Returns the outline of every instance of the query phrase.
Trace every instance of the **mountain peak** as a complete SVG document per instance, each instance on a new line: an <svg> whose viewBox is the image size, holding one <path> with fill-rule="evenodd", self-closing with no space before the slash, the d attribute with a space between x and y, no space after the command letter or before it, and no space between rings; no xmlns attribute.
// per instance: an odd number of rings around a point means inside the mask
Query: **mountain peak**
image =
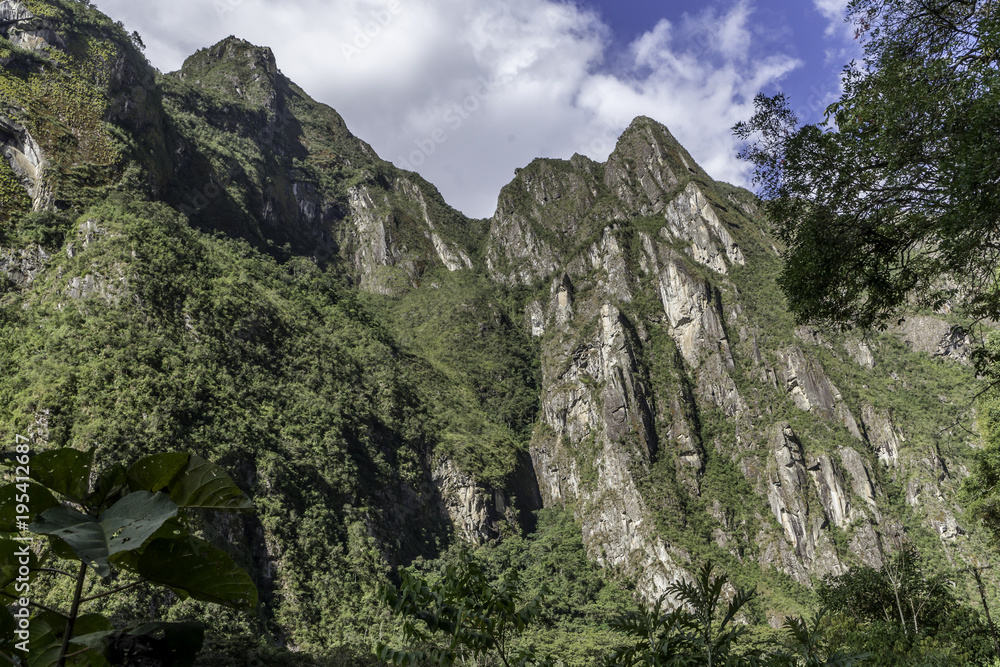
<svg viewBox="0 0 1000 667"><path fill-rule="evenodd" d="M635 129L649 127L655 127L665 132L669 135L670 134L668 128L663 124L650 117L643 115L635 117L629 125L625 132Z"/></svg>
<svg viewBox="0 0 1000 667"><path fill-rule="evenodd" d="M213 90L227 97L268 106L273 102L277 79L281 76L272 50L268 47L261 47L231 35L209 48L199 50L185 61L180 71L175 75L189 83Z"/></svg>
<svg viewBox="0 0 1000 667"><path fill-rule="evenodd" d="M633 210L645 215L661 212L676 190L692 176L711 182L710 178L663 124L644 116L638 116L629 126L621 136L606 163L605 183Z"/></svg>
<svg viewBox="0 0 1000 667"><path fill-rule="evenodd" d="M698 166L665 125L647 116L638 116L629 125L619 138L617 145L613 154L622 151L627 152L638 145L647 145L655 146L660 154L676 154L686 169L694 172Z"/></svg>
<svg viewBox="0 0 1000 667"><path fill-rule="evenodd" d="M262 66L272 73L276 73L277 69L275 55L270 47L255 45L245 40L231 35L208 48L200 50L186 61L184 65L185 69L194 64L206 62L245 62L252 69ZM200 54L204 58L197 58Z"/></svg>

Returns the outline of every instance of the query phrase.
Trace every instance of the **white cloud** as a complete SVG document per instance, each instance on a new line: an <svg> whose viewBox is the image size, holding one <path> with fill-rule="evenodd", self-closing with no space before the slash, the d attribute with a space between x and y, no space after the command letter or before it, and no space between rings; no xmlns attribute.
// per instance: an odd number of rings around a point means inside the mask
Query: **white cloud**
<svg viewBox="0 0 1000 667"><path fill-rule="evenodd" d="M500 188L512 178L514 169L537 157L568 157L577 151L599 160L606 158L618 134L638 114L662 121L712 176L743 184L748 170L734 158L737 148L729 127L752 114L752 96L801 64L785 55L762 56L755 51L749 0L733 1L726 11L706 10L671 23L663 20L632 43L625 63L612 72L604 63L611 44L609 31L596 14L570 2L554 0L350 0L286 0L279 4L262 0L96 0L99 7L143 35L151 62L165 71L179 68L185 56L230 34L274 48L280 69L317 99L340 111L354 133L373 145L381 156L403 166L405 161L440 188L449 203L473 216L491 216Z"/></svg>
<svg viewBox="0 0 1000 667"><path fill-rule="evenodd" d="M845 22L849 0L813 0L815 7L829 22L826 32L827 36L833 36L839 33L849 38L853 36L851 24Z"/></svg>

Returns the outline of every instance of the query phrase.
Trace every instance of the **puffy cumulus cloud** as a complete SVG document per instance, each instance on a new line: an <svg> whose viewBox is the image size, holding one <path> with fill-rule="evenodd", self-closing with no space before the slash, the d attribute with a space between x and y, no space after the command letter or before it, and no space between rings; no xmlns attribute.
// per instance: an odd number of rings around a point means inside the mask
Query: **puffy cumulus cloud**
<svg viewBox="0 0 1000 667"><path fill-rule="evenodd" d="M745 183L746 166L735 159L737 146L729 127L752 114L752 97L800 64L785 55L761 55L748 0L731 1L725 10L708 9L673 22L661 21L634 41L625 55L610 64L611 35L597 14L576 3L556 0L291 0L279 3L263 0L174 0L170 3L129 0L96 0L97 6L143 35L151 62L165 71L179 68L185 56L230 34L273 48L282 70L315 98L338 109L354 133L371 143L382 157L418 172L437 185L450 203L471 216L491 216L500 188L512 178L514 169L537 157L570 157L575 151L603 161L613 148L615 139L635 116L647 115L664 123L713 177L737 183Z"/></svg>

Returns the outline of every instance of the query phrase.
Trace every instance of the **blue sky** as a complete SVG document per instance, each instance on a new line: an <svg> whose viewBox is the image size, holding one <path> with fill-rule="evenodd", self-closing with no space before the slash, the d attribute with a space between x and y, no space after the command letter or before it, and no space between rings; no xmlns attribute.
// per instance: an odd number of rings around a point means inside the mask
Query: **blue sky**
<svg viewBox="0 0 1000 667"><path fill-rule="evenodd" d="M839 71L853 58L860 58L860 53L853 43L853 31L843 21L846 11L846 1L830 0L815 3L809 0L759 0L747 4L751 7L750 23L755 34L755 49L787 53L801 61L801 66L788 73L777 85L771 86L767 92L783 91L790 96L805 121L814 122L822 119L822 112L836 88ZM583 4L596 8L605 23L612 29L615 52L627 52L629 45L662 19L677 24L682 23L684 15L695 16L714 6L720 15L737 3L720 1L677 0L672 2L645 0L589 0Z"/></svg>
<svg viewBox="0 0 1000 667"><path fill-rule="evenodd" d="M626 0L281 0L94 0L94 4L144 37L150 62L163 71L178 70L186 56L231 34L274 49L281 70L318 100L338 109L354 133L371 144L383 158L418 172L438 186L449 203L474 218L493 214L499 189L534 157L568 158L576 151L599 161L606 158L619 134L636 115L648 115L664 123L710 174L720 180L748 186L748 167L734 158L739 147L729 131L734 122L750 117L755 92L784 90L801 118L815 122L839 91L839 70L857 54L850 30L843 23L847 0L711 0L707 2Z"/></svg>

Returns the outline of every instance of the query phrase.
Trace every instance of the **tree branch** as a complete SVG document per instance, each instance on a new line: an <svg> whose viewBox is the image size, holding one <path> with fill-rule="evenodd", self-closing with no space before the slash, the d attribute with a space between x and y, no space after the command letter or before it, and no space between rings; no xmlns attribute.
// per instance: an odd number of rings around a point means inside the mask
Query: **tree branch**
<svg viewBox="0 0 1000 667"><path fill-rule="evenodd" d="M80 600L80 604L102 598L127 589L132 588L144 583L148 581L144 579L142 580L121 586L103 593L84 598Z"/></svg>

